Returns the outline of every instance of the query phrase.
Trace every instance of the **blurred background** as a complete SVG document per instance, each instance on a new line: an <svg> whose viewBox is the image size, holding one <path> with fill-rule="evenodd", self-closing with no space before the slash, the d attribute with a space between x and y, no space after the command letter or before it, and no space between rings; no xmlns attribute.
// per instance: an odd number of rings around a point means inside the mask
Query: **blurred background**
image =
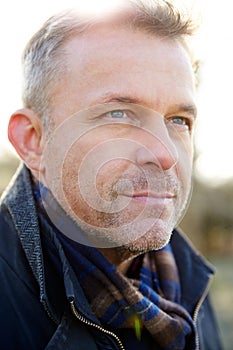
<svg viewBox="0 0 233 350"><path fill-rule="evenodd" d="M195 38L194 43L197 55L201 62L200 83L197 96L199 111L195 140L195 155L193 185L193 194L188 212L181 223L181 227L200 251L214 264L217 270L217 274L212 286L212 297L218 317L220 327L223 337L225 350L233 350L233 342L233 155L233 121L232 98L233 66L233 38L232 5L231 0L224 0L214 2L210 0L183 0L184 4L189 6L195 14L201 14L202 26ZM22 50L31 36L49 16L58 11L79 4L86 11L93 10L97 5L100 12L111 0L87 0L83 1L61 0L53 1L9 0L0 4L0 40L1 44L0 71L1 114L0 119L0 193L5 189L19 162L17 157L7 139L7 122L12 112L21 106L21 73L20 62Z"/></svg>

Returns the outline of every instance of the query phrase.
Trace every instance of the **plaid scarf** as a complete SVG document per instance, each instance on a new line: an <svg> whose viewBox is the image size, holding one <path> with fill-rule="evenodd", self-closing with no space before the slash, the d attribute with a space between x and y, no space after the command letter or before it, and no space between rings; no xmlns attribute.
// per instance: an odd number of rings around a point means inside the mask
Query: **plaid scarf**
<svg viewBox="0 0 233 350"><path fill-rule="evenodd" d="M189 338L194 331L194 325L191 317L187 311L180 305L180 288L178 274L175 262L170 245L158 251L147 253L133 260L133 261L126 277L120 273L114 265L110 264L98 250L92 247L81 246L76 243L71 241L62 235L59 235L64 248L70 259L72 265L89 301L93 311L103 324L113 329L124 328L134 328L137 338L140 339L142 327L145 327L154 339L155 343L165 350L176 349L195 349L195 344L190 344ZM136 277L139 268L139 275L136 279Z"/></svg>
<svg viewBox="0 0 233 350"><path fill-rule="evenodd" d="M192 319L189 313L181 306L180 301L181 296L178 272L174 257L171 248L169 244L160 250L149 252L134 259L126 276L119 272L115 265L111 264L96 248L85 246L71 240L53 227L58 237L62 244L67 257L71 264L90 304L93 311L105 327L107 327L112 330L123 328L133 328L138 339L140 340L142 329L145 328L151 335L158 346L165 350L183 350L185 349L192 350L196 348L191 336L195 333L195 327ZM35 196L40 208L43 210L40 198L39 191L35 190Z"/></svg>

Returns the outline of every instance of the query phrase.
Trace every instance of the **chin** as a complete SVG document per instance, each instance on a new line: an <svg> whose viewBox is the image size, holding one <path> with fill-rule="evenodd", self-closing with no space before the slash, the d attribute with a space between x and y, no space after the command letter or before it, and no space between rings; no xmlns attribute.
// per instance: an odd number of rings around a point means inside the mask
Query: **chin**
<svg viewBox="0 0 233 350"><path fill-rule="evenodd" d="M172 234L172 230L171 229L167 230L165 230L164 226L163 228L159 227L153 227L153 229L145 233L145 234L134 241L127 244L125 247L129 251L133 253L138 253L138 254L147 252L160 249L167 245L170 240Z"/></svg>
<svg viewBox="0 0 233 350"><path fill-rule="evenodd" d="M158 238L156 237L152 239L142 238L132 243L127 245L126 247L128 251L138 253L143 253L151 251L158 250L162 248L167 245L170 240L171 235L169 238L165 239Z"/></svg>

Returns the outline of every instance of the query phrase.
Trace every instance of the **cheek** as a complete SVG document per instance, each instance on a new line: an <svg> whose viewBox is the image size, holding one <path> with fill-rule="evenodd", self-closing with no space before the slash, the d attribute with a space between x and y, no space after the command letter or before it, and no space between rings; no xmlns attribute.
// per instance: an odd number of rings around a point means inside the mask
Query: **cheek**
<svg viewBox="0 0 233 350"><path fill-rule="evenodd" d="M104 162L100 162L97 167L93 167L92 170L92 179L93 183L95 183L98 193L105 199L114 199L114 186L119 180L124 172L132 165L130 161L122 159L109 159L108 161Z"/></svg>
<svg viewBox="0 0 233 350"><path fill-rule="evenodd" d="M180 180L185 191L185 192L189 191L192 176L193 162L193 150L192 143L189 142L189 143L185 145L185 147L180 148L179 151L179 158L177 167L178 171L178 177Z"/></svg>
<svg viewBox="0 0 233 350"><path fill-rule="evenodd" d="M65 198L72 210L76 211L78 206L80 211L86 214L88 210L91 214L91 212L105 206L114 199L113 186L119 179L121 175L129 165L128 161L117 157L107 143L103 142L98 142L78 142L71 147L63 162L62 171L62 189Z"/></svg>
<svg viewBox="0 0 233 350"><path fill-rule="evenodd" d="M177 176L181 182L184 189L190 186L190 182L192 174L193 156L193 142L192 138L189 133L185 133L181 134L175 133L177 134L173 134L172 141L177 153L177 161L176 168Z"/></svg>

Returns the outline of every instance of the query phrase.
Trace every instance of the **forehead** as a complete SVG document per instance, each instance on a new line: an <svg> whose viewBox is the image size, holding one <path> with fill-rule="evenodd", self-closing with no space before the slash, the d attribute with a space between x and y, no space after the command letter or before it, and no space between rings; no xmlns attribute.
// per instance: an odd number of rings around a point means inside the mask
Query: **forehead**
<svg viewBox="0 0 233 350"><path fill-rule="evenodd" d="M145 56L149 53L156 56L156 51L161 56L167 57L168 51L173 55L178 56L184 63L184 57L191 65L191 57L186 47L182 42L183 41L173 38L165 38L152 34L148 33L142 29L134 29L124 25L110 25L107 23L101 23L95 25L87 30L87 31L79 35L75 35L65 43L65 51L70 55L79 54L82 61L86 59L90 61L102 55L107 57L113 53L120 56L124 53L126 59L127 53L132 59L132 52L136 54L136 51L141 54L143 49ZM162 66L163 61L159 62Z"/></svg>
<svg viewBox="0 0 233 350"><path fill-rule="evenodd" d="M111 29L107 27L101 27L81 37L75 37L67 44L66 49L69 56L69 63L74 64L76 61L80 66L80 68L87 66L91 69L92 74L109 70L115 63L117 68L121 68L121 61L126 72L130 67L136 72L140 65L145 68L147 64L153 63L153 68L162 71L168 70L168 65L173 65L173 69L169 70L171 74L177 74L174 72L182 70L186 72L191 70L191 64L189 56L183 46L177 41L173 39L167 39L161 38L138 31L131 31L124 28L118 29ZM100 63L104 61L104 66ZM99 69L101 64L101 70Z"/></svg>
<svg viewBox="0 0 233 350"><path fill-rule="evenodd" d="M117 28L104 25L100 25L83 34L75 36L65 43L63 50L65 54L65 62L66 68L63 81L63 86L58 86L56 90L59 96L63 95L77 110L66 111L71 113L83 108L96 104L106 102L100 97L112 94L129 95L135 97L137 101L151 108L158 108L157 102L159 98L163 104L169 104L172 99L177 103L187 103L182 99L189 99L193 91L194 82L190 58L181 43L173 39L165 39L137 30L130 30L124 27Z"/></svg>

